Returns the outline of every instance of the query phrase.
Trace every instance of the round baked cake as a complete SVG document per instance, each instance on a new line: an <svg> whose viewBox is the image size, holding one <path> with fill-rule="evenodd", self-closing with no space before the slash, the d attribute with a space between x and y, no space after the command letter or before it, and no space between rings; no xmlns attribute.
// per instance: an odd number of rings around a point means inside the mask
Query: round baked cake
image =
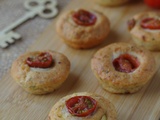
<svg viewBox="0 0 160 120"><path fill-rule="evenodd" d="M93 0L96 2L101 5L106 6L116 6L121 5L129 1L130 0Z"/></svg>
<svg viewBox="0 0 160 120"><path fill-rule="evenodd" d="M144 47L149 50L160 50L160 38L159 40L160 36L160 13L152 12L142 12L144 13L140 13L134 16L128 21L128 26L130 33L132 37L132 38L137 45L140 46Z"/></svg>
<svg viewBox="0 0 160 120"><path fill-rule="evenodd" d="M38 51L28 52L18 57L13 63L11 69L11 74L12 76L18 84L28 92L34 94L44 94L52 92L59 87L65 81L68 76L70 69L70 63L68 59L62 54L55 51L47 50L45 51Z"/></svg>
<svg viewBox="0 0 160 120"><path fill-rule="evenodd" d="M91 66L92 70L97 78L104 89L112 93L133 93L139 90L146 84L151 80L156 71L156 65L154 57L151 52L141 47L138 47L134 45L126 43L114 43L102 48L96 52L91 61Z"/></svg>
<svg viewBox="0 0 160 120"><path fill-rule="evenodd" d="M61 15L57 21L56 28L59 35L66 44L74 48L80 49L91 48L98 45L103 42L106 38L110 30L110 25L109 21L107 17L101 13L97 11L93 10L77 9L79 10L73 10L67 11Z"/></svg>
<svg viewBox="0 0 160 120"><path fill-rule="evenodd" d="M84 92L80 93L75 93L71 95L66 96L59 100L52 108L49 114L49 120L117 120L117 114L115 108L112 103L103 97L95 94Z"/></svg>

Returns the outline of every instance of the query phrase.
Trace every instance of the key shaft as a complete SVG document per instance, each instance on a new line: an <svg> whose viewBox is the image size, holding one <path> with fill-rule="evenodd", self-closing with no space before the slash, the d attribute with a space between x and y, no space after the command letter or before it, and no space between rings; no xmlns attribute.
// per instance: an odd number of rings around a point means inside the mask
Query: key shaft
<svg viewBox="0 0 160 120"><path fill-rule="evenodd" d="M37 15L36 12L37 11L30 11L27 13L18 20L13 23L12 24L1 31L2 33L6 33L13 30L14 29L19 26L23 23L30 19L35 17Z"/></svg>

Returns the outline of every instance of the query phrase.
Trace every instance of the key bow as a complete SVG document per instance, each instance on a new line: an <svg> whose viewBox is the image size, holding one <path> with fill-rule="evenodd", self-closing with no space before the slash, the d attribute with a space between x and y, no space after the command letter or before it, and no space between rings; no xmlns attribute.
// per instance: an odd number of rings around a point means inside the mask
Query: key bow
<svg viewBox="0 0 160 120"><path fill-rule="evenodd" d="M24 5L25 5L25 8L30 11L37 12L38 12L38 15L43 18L51 18L57 15L58 13L58 9L56 8L58 3L57 4L57 0L27 0Z"/></svg>

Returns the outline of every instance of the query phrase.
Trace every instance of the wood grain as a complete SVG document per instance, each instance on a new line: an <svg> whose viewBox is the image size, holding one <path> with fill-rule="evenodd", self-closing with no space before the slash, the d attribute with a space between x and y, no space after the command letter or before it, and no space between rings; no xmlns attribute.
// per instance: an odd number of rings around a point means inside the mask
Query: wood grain
<svg viewBox="0 0 160 120"><path fill-rule="evenodd" d="M114 42L124 41L125 42L132 42L129 34L127 30L126 21L133 15L139 12L144 11L151 10L144 5L142 1L135 1L125 5L118 7L109 8L100 6L93 3L92 0L72 0L68 6L63 11L79 7L88 8L92 8L101 11L108 16L111 22L111 31L108 37L104 43L97 47L92 49L84 50L76 50L69 47L64 44L60 39L56 33L55 26L56 18L53 22L41 35L33 45L28 48L28 51L50 49L55 50L64 54L68 57L71 62L71 70L70 74L68 78L61 88L51 94L39 96L33 95L26 93L23 89L19 87L11 77L9 71L0 82L0 116L0 120L45 120L52 106L62 97L75 92L82 92L86 91L96 93L101 95L110 100L115 106L117 110L118 114L118 120L158 120L160 116L160 79L160 72L159 68L160 64L160 52L155 52L154 54L156 58L157 64L157 72L151 82L138 92L134 94L128 94L124 95L118 94L112 94L102 89L97 80L93 74L90 67L90 61L94 53L100 48Z"/></svg>

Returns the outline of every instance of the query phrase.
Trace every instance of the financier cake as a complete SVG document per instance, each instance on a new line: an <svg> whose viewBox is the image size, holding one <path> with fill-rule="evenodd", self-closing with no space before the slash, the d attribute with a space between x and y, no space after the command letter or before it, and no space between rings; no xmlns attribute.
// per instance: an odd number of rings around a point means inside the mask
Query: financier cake
<svg viewBox="0 0 160 120"><path fill-rule="evenodd" d="M129 1L130 0L93 0L96 2L101 5L106 6L116 6L121 5Z"/></svg>
<svg viewBox="0 0 160 120"><path fill-rule="evenodd" d="M137 45L140 46L144 47L149 50L155 51L156 50L160 50L160 13L156 12L142 12L144 13L140 13L134 16L128 21L128 25L129 31L132 37L132 38Z"/></svg>
<svg viewBox="0 0 160 120"><path fill-rule="evenodd" d="M107 17L101 13L97 11L93 10L78 9L76 10L71 10L66 12L61 15L57 21L56 28L59 35L66 44L74 48L80 49L91 48L98 45L104 41L109 33L110 29L110 25L109 21Z"/></svg>
<svg viewBox="0 0 160 120"><path fill-rule="evenodd" d="M75 93L71 95L64 97L57 102L52 108L49 114L49 120L117 120L117 114L114 106L113 105L113 104L103 97L95 94L84 92L80 93Z"/></svg>
<svg viewBox="0 0 160 120"><path fill-rule="evenodd" d="M18 84L28 92L34 94L44 94L49 93L53 91L59 87L66 79L69 73L70 69L70 63L68 59L62 54L55 51L47 50L45 51L38 51L28 52L18 57L13 63L11 69L11 74L12 76Z"/></svg>
<svg viewBox="0 0 160 120"><path fill-rule="evenodd" d="M104 89L112 93L133 93L139 90L146 84L151 80L156 71L156 65L154 57L151 52L141 47L138 47L134 45L126 43L114 43L102 48L96 52L91 61L91 66L92 70L97 78Z"/></svg>

